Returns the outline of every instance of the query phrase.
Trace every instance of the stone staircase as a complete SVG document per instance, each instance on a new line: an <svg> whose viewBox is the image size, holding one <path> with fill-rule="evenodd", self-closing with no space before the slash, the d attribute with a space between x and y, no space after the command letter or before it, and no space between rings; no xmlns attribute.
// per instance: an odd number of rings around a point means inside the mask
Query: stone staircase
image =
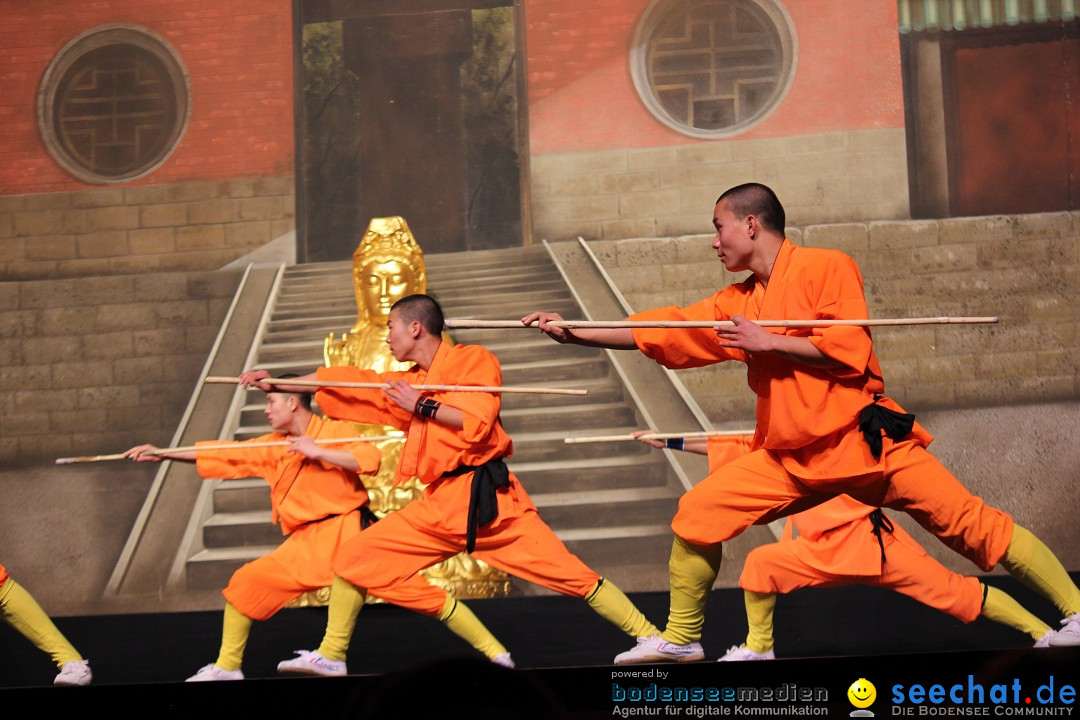
<svg viewBox="0 0 1080 720"><path fill-rule="evenodd" d="M598 572L614 579L625 590L661 590L667 587L666 563L671 541L670 521L683 488L664 455L636 442L566 444L565 437L623 433L647 426L604 350L557 344L528 329L465 329L452 331L454 342L485 345L502 361L504 384L587 389L586 396L505 394L501 418L515 445L508 464L525 485L544 518L570 549ZM536 309L557 311L569 318L585 317L544 246L426 256L429 293L440 301L448 318L514 319ZM322 364L323 341L331 331L338 336L356 321L350 261L293 266L286 269L267 324L263 327L250 367L265 368L276 376L288 372L306 373ZM270 524L270 505L264 480L217 481L192 517L203 518L187 551L185 582L188 590L222 588L238 565L265 553L281 542L280 529ZM262 392L239 390L228 426L238 440L267 432ZM511 594L542 594L548 592L526 583L514 583Z"/></svg>

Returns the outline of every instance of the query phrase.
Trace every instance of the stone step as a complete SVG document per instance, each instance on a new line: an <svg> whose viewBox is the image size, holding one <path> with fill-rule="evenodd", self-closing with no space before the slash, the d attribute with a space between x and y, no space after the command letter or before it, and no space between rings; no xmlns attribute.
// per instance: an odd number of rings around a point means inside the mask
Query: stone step
<svg viewBox="0 0 1080 720"><path fill-rule="evenodd" d="M212 589L220 589L226 587L233 573L243 565L271 552L280 544L279 540L269 545L254 545L235 547L204 549L189 558L186 564L186 585L189 590Z"/></svg>
<svg viewBox="0 0 1080 720"><path fill-rule="evenodd" d="M557 430L570 431L577 428L586 429L602 417L607 422L629 425L635 422L635 415L632 408L623 402L611 403L600 403L592 402L571 405L521 408L508 410L504 408L500 414L504 427L512 437L532 431Z"/></svg>
<svg viewBox="0 0 1080 720"><path fill-rule="evenodd" d="M608 377L612 371L605 357L600 356L591 359L587 358L569 362L564 358L547 358L517 363L510 363L503 367L502 384L507 385L530 387L560 387L564 381Z"/></svg>
<svg viewBox="0 0 1080 720"><path fill-rule="evenodd" d="M337 294L330 296L306 297L280 301L275 306L273 314L273 322L302 319L315 319L329 315L338 316L353 312L355 323L356 309L356 302L353 297ZM493 310L508 304L517 307L554 307L571 301L565 288L521 290L503 291L483 287L485 303ZM470 290L464 289L458 292L462 304L476 297L477 288ZM452 307L443 295L439 295L438 300L446 307Z"/></svg>
<svg viewBox="0 0 1080 720"><path fill-rule="evenodd" d="M658 453L648 456L608 456L596 458L534 462L510 461L508 465L532 496L556 493L569 493L583 490L604 491L646 487L671 487L669 467ZM269 485L261 478L222 481L214 490L213 509L214 513L228 513L270 510Z"/></svg>
<svg viewBox="0 0 1080 720"><path fill-rule="evenodd" d="M238 512L217 513L208 518L202 526L203 545L207 548L222 548L255 545L271 545L280 544L284 539L279 527L271 524L271 511L267 509Z"/></svg>
<svg viewBox="0 0 1080 720"><path fill-rule="evenodd" d="M255 511L269 511L271 507L269 493L269 484L261 478L252 478L223 481L213 489L213 513L222 514Z"/></svg>
<svg viewBox="0 0 1080 720"><path fill-rule="evenodd" d="M530 493L561 493L584 489L604 491L632 487L670 486L670 467L657 452L650 456L630 455L610 455L588 458L563 459L544 461L511 461L508 465Z"/></svg>

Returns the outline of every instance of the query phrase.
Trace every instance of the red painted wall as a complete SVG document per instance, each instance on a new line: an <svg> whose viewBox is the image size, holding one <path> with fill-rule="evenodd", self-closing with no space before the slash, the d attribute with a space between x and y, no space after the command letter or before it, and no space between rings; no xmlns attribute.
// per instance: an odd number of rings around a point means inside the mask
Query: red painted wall
<svg viewBox="0 0 1080 720"><path fill-rule="evenodd" d="M132 184L160 184L183 180L283 175L292 172L294 156L293 116L292 15L290 0L109 0L54 0L48 1L0 0L0 149L0 194L64 191L93 187L73 178L51 159L41 142L36 119L36 95L42 77L51 59L66 43L90 27L113 23L145 26L169 42L182 59L189 76L192 99L190 122L179 146L159 169Z"/></svg>
<svg viewBox="0 0 1080 720"><path fill-rule="evenodd" d="M536 154L660 146L699 142L670 130L653 117L638 98L630 75L629 50L637 22L650 0L525 0L526 39L528 56L531 149ZM783 3L795 28L798 56L794 81L779 107L761 123L732 139L754 139L850 130L904 127L896 4L891 2L852 2L848 0L788 0Z"/></svg>

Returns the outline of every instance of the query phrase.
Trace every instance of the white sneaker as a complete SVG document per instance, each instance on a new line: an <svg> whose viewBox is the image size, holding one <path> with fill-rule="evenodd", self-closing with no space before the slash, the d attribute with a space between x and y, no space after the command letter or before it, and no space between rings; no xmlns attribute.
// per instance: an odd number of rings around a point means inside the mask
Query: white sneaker
<svg viewBox="0 0 1080 720"><path fill-rule="evenodd" d="M1049 645L1053 647L1072 646L1080 646L1080 613L1074 613L1061 621L1062 628L1056 631L1053 636L1049 638Z"/></svg>
<svg viewBox="0 0 1080 720"><path fill-rule="evenodd" d="M90 684L92 680L92 673L89 666L89 660L70 661L62 665L59 673L54 680L54 685L65 686L85 686Z"/></svg>
<svg viewBox="0 0 1080 720"><path fill-rule="evenodd" d="M744 645L732 646L725 655L718 659L718 662L731 661L745 661L772 660L776 658L773 649L760 653L751 650Z"/></svg>
<svg viewBox="0 0 1080 720"><path fill-rule="evenodd" d="M618 665L625 664L635 664L655 662L691 662L704 660L704 653L701 645L697 642L681 645L668 642L658 635L637 639L637 645L631 650L621 653L615 657L614 663Z"/></svg>
<svg viewBox="0 0 1080 720"><path fill-rule="evenodd" d="M1056 631L1050 629L1045 632L1043 636L1036 641L1033 647L1036 648L1046 648L1050 646L1051 639L1056 635Z"/></svg>
<svg viewBox="0 0 1080 720"><path fill-rule="evenodd" d="M280 662L277 667L279 673L286 674L316 675L325 676L343 676L347 674L346 661L331 660L326 658L316 651L299 650L294 652L300 657Z"/></svg>
<svg viewBox="0 0 1080 720"><path fill-rule="evenodd" d="M508 668L513 669L515 668L515 664L512 659L509 653L502 653L492 658L491 662L497 665Z"/></svg>
<svg viewBox="0 0 1080 720"><path fill-rule="evenodd" d="M200 669L197 673L186 679L186 682L221 681L228 681L243 680L244 676L241 670L227 670L220 668L214 664L208 664Z"/></svg>

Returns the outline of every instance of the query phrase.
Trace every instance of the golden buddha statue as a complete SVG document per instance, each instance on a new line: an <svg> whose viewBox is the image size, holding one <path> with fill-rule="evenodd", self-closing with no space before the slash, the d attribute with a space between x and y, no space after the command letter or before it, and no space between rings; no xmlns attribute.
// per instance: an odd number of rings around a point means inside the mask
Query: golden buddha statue
<svg viewBox="0 0 1080 720"><path fill-rule="evenodd" d="M386 344L388 315L394 303L407 295L426 292L426 270L421 249L403 217L373 218L353 255L352 277L358 312L356 324L337 341L333 332L324 340L324 361L326 366L352 365L382 372L407 370L412 364L396 361ZM421 574L453 596L462 598L506 596L511 582L506 574L463 553L424 570ZM423 486L416 477L401 485L394 485L396 469L404 443L398 440L376 442L382 454L381 468L376 475L363 477L370 496L370 507L379 518L398 509L422 494ZM382 425L356 424L360 435L383 435L396 430ZM444 333L444 341L451 342L450 337Z"/></svg>

